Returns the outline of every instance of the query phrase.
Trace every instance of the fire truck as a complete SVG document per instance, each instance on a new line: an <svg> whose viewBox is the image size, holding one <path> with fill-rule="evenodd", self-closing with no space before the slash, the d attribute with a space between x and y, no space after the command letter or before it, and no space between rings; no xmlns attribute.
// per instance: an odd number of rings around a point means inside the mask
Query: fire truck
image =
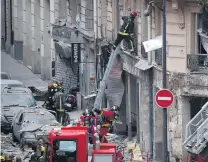
<svg viewBox="0 0 208 162"><path fill-rule="evenodd" d="M96 140L91 150L89 149L88 138L88 128L84 126L80 126L80 124L76 125L78 126L67 127L57 128L52 129L48 136L48 142L46 142L45 147L45 151L44 155L41 160L37 161L52 162L105 162L120 162L122 158L121 153L117 151L116 144L114 143L100 143L99 138L98 140L98 135L95 134Z"/></svg>

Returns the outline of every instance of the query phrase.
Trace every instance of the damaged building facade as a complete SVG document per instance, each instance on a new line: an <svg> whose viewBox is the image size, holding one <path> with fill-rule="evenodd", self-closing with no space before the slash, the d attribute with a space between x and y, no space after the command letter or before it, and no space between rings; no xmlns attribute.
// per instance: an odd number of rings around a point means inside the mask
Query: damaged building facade
<svg viewBox="0 0 208 162"><path fill-rule="evenodd" d="M152 39L162 34L162 12L155 6L152 13L149 17L145 17L144 12L147 7L147 2L144 0L129 0L109 1L98 1L97 7L99 16L101 20L98 19L98 31L101 42L106 39L111 40L115 40L118 29L122 23L121 17L129 13L129 10L137 10L138 16L135 20L135 35L137 47L137 56L131 55L127 52L121 52L119 60L123 71L121 77L124 87L124 93L121 91L117 92L122 98L120 115L123 125L134 125L136 122L137 130L137 136L140 143L141 150L145 156L148 151L151 155L151 150L153 150L153 159L156 161L162 161L162 120L162 110L155 104L154 97L157 91L162 88L162 50L159 49L146 54L142 42ZM205 20L200 10L201 6L195 1L187 0L175 0L171 2L167 1L167 73L168 87L173 93L175 98L173 104L168 110L168 148L170 161L187 161L188 155L187 151L183 147L183 143L185 139L185 131L187 123L195 116L208 99L208 79L207 74L208 70L207 59L207 37L206 35L207 31ZM162 7L162 0L156 0L155 2ZM153 131L150 131L149 122L153 123ZM111 86L107 86L115 88L114 93L118 87L113 86L113 82L110 82ZM150 109L154 110L153 114L149 114ZM151 121L150 115L153 115L153 121ZM126 48L121 44L121 49ZM111 93L111 96L116 96L116 94ZM107 14L107 21L105 17Z"/></svg>
<svg viewBox="0 0 208 162"><path fill-rule="evenodd" d="M131 55L127 52L123 52L125 45L121 44L120 54L115 61L105 92L108 103L103 107L117 105L121 107L120 115L123 125L116 125L117 131L126 131L126 127L136 126L137 130L137 135L141 150L144 155L148 152L153 154L153 159L158 162L162 161L162 110L154 103L154 97L157 91L162 88L162 50L159 49L146 54L142 42L152 39L162 34L162 12L155 6L150 16L145 17L144 12L147 6L147 0L31 0L12 0L14 1L4 0L5 4L12 7L5 7L5 33L4 38L6 51L11 52L14 58L18 60L22 60L25 65L31 66L33 73L40 73L43 79L49 79L53 78L64 82L65 87L75 86L79 83L81 93L86 102L82 108L90 108L87 97L96 93L96 89L102 79L108 60L110 48L106 40L111 41L115 40L119 28L122 23L121 17L129 13L130 9L137 11L138 15L135 21L135 27L136 55ZM175 98L173 104L168 110L168 149L171 162L180 161L180 162L187 161L188 153L184 150L182 145L185 137L185 128L187 124L197 113L208 99L208 63L206 54L208 49L206 31L204 20L200 13L201 6L199 6L195 0L175 0L171 1L167 1L167 73L168 87L173 93ZM80 44L80 60L78 64L73 61L72 48L71 43ZM162 0L154 0L158 5L162 7ZM11 27L10 14L14 14ZM153 114L148 115L150 108L154 110ZM153 123L153 128L151 128L149 122ZM14 37L14 43L10 40ZM151 115L153 115L153 121L151 121ZM129 129L129 137L132 129ZM11 13L9 9L13 9ZM13 32L14 36L10 36Z"/></svg>
<svg viewBox="0 0 208 162"><path fill-rule="evenodd" d="M167 2L167 72L168 88L173 92L175 97L173 105L168 110L168 148L170 159L170 161L187 161L188 155L187 151L182 147L185 137L185 131L187 123L191 120L206 102L208 99L208 82L207 71L208 73L207 58L207 35L206 37L207 30L205 20L200 13L201 6L198 5L196 1L187 0L175 0L171 2ZM144 10L146 9L147 5L146 1L124 1L120 1L120 6L132 6L131 10L137 10L139 15L137 19L136 27L135 31L137 36L139 62L136 58L123 53L123 70L135 76L139 85L139 122L140 142L142 153L149 152L151 155L151 147L153 147L153 159L156 161L162 161L162 156L161 152L163 139L162 138L162 110L155 104L154 97L157 91L162 88L162 52L161 48L150 53L145 53L142 43L143 42L161 35L162 33L162 12L155 6L152 13L149 17L144 17ZM154 111L154 120L150 121L149 111L152 107ZM153 127L154 127L153 131L150 131L149 122L154 122ZM162 7L162 1L156 0L155 2ZM135 97L131 92L129 98ZM130 87L127 82L125 87ZM153 140L153 144L149 143Z"/></svg>

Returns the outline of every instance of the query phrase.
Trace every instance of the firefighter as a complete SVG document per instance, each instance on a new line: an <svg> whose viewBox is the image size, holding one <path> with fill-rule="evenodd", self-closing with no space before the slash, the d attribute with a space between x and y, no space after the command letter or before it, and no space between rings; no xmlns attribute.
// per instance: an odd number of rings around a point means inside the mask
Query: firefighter
<svg viewBox="0 0 208 162"><path fill-rule="evenodd" d="M137 15L138 14L134 11L130 13L130 16L123 16L123 18L122 16L123 24L120 29L120 30L117 35L117 38L114 43L113 47L114 51L119 44L120 44L123 39L127 41L129 46L130 46L130 52L132 53L134 52L134 48L133 39L131 35L133 34L134 26L134 20Z"/></svg>
<svg viewBox="0 0 208 162"><path fill-rule="evenodd" d="M61 124L64 124L66 122L65 119L66 117L67 119L66 115L67 115L64 108L64 104L66 96L64 93L64 89L61 89L61 90L56 93L55 92L54 98L55 102L54 100L55 110L57 112L57 116L58 120Z"/></svg>

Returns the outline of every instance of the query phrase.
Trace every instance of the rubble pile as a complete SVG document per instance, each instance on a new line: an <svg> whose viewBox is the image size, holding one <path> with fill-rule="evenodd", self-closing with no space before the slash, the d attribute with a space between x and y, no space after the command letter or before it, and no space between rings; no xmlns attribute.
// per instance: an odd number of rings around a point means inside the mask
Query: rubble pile
<svg viewBox="0 0 208 162"><path fill-rule="evenodd" d="M11 156L15 157L19 157L23 160L21 161L27 162L29 161L30 155L33 151L30 149L25 149L23 152L20 148L18 144L17 144L12 141L12 135L10 134L5 134L1 133L1 152L7 157Z"/></svg>
<svg viewBox="0 0 208 162"><path fill-rule="evenodd" d="M108 141L109 142L116 143L118 147L122 148L120 149L124 148L124 153L123 151L124 157L124 162L126 159L126 161L130 160L130 156L129 151L131 149L133 149L133 153L134 161L142 162L142 156L139 145L136 140L136 136L135 138L133 138L130 142L126 136L122 136L114 134L112 134L108 133L106 137Z"/></svg>

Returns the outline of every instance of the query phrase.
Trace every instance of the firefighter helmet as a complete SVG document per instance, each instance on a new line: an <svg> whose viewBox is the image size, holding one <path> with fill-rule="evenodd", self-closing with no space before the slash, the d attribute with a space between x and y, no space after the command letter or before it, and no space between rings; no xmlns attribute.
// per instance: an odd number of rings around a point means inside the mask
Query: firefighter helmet
<svg viewBox="0 0 208 162"><path fill-rule="evenodd" d="M137 15L138 14L134 11L133 10L130 14L131 17L136 17Z"/></svg>
<svg viewBox="0 0 208 162"><path fill-rule="evenodd" d="M58 88L58 86L55 82L53 85L53 88Z"/></svg>

